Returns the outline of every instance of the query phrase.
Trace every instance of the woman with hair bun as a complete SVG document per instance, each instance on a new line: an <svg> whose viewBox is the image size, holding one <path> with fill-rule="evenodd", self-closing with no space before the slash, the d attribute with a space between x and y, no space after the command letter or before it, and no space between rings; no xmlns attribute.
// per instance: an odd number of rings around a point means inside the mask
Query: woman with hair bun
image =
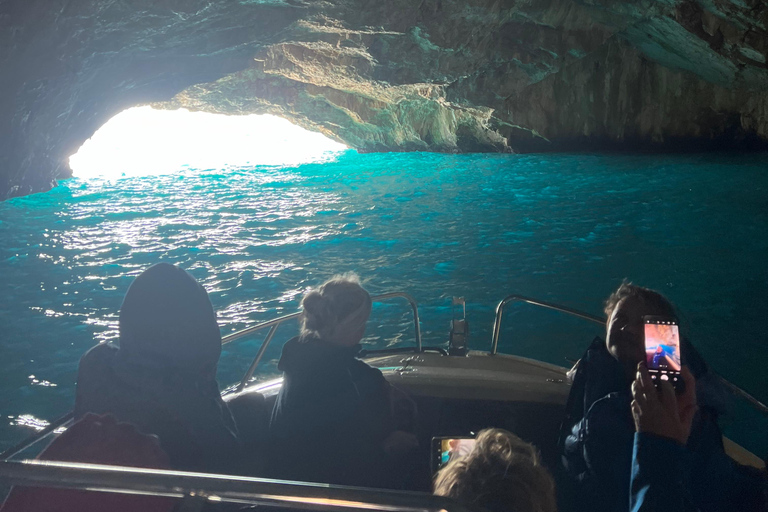
<svg viewBox="0 0 768 512"><path fill-rule="evenodd" d="M273 476L278 478L362 486L385 486L385 441L396 428L390 398L391 389L381 372L355 357L372 309L371 297L354 274L334 277L315 290L309 291L302 300L301 333L284 345L278 367L284 374L283 384L274 407L270 424Z"/></svg>

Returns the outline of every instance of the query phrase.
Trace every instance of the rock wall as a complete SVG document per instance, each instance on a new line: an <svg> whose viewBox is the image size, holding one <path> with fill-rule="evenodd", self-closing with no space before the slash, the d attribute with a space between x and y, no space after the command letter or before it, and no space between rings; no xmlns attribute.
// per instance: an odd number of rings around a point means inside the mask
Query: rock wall
<svg viewBox="0 0 768 512"><path fill-rule="evenodd" d="M768 149L768 4L761 0L328 0L321 2L294 0L132 0L0 0L0 182L0 198L44 190L69 173L66 160L101 125L123 109L140 104L234 114L273 113L330 136L362 151L545 151L612 149L625 150Z"/></svg>

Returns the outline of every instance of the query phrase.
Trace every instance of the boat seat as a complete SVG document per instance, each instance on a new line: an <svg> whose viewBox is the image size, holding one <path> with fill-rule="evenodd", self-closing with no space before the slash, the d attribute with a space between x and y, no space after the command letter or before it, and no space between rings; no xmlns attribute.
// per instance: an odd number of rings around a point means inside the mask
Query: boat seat
<svg viewBox="0 0 768 512"><path fill-rule="evenodd" d="M268 436L270 419L274 400L268 400L263 394L254 391L246 392L224 398L231 412L238 430L238 435L242 443L248 461L249 475L259 476L264 472L266 459L266 444Z"/></svg>

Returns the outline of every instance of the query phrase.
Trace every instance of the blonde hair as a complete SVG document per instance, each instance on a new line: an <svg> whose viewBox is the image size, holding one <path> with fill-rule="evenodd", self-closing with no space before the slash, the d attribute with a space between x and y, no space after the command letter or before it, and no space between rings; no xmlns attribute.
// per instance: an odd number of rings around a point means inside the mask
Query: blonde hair
<svg viewBox="0 0 768 512"><path fill-rule="evenodd" d="M352 273L335 276L316 289L308 292L304 297L301 304L303 308L301 334L303 340L314 338L333 344L345 346L352 346L359 342L364 332L366 324L372 310L372 301L370 295L361 285L358 276Z"/></svg>
<svg viewBox="0 0 768 512"><path fill-rule="evenodd" d="M478 434L475 447L469 455L452 460L436 474L434 485L434 494L453 498L462 503L473 506L479 506L495 512L513 511L518 512L556 512L555 486L553 478L542 464L539 452L533 445L524 441L510 432L500 429L485 429Z"/></svg>

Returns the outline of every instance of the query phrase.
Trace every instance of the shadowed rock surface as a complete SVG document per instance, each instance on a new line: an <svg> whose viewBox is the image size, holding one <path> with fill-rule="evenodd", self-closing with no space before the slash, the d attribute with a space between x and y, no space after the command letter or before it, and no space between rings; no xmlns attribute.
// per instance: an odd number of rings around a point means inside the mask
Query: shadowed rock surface
<svg viewBox="0 0 768 512"><path fill-rule="evenodd" d="M556 151L580 149L656 150L739 149L768 148L768 5L762 0L546 0L540 1L484 0L330 0L322 2L295 0L196 1L192 0L0 0L0 198L46 190L69 173L66 158L110 118L128 107L144 104L231 114L273 113L364 151Z"/></svg>

